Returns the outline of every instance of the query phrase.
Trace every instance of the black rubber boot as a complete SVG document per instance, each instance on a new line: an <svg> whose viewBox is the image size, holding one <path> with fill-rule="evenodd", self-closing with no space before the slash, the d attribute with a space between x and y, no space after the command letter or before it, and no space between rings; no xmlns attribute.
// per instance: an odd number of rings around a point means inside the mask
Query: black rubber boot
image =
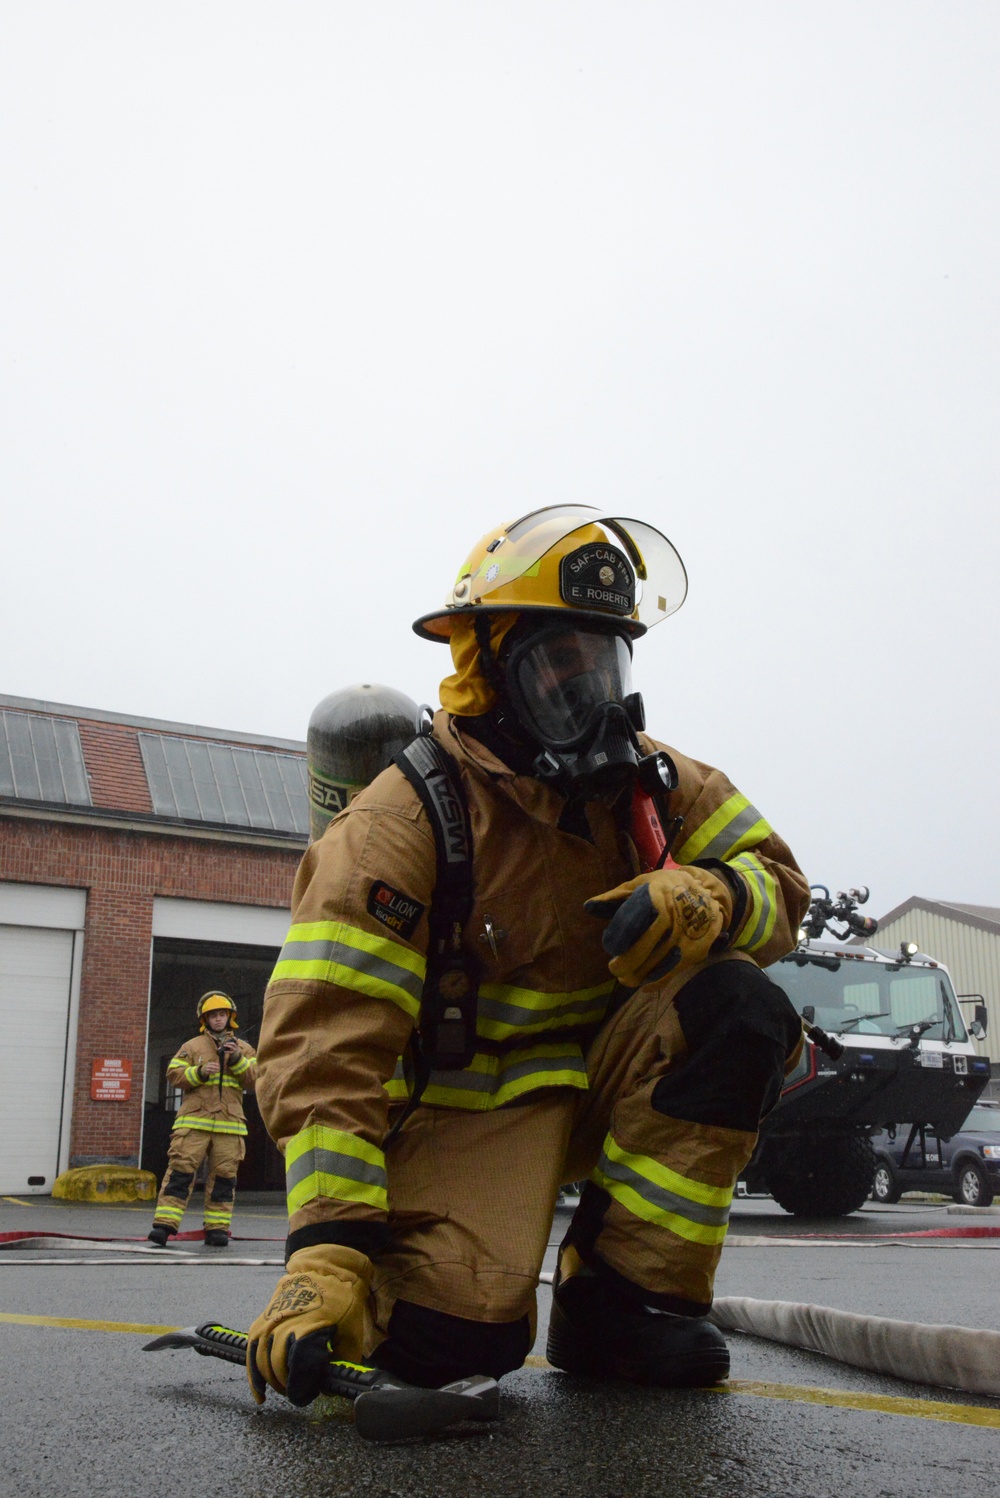
<svg viewBox="0 0 1000 1498"><path fill-rule="evenodd" d="M224 1248L229 1246L230 1238L228 1231L221 1229L206 1229L204 1235L204 1241L206 1246Z"/></svg>
<svg viewBox="0 0 1000 1498"><path fill-rule="evenodd" d="M566 1372L597 1378L615 1377L642 1384L679 1387L709 1386L728 1378L730 1364L729 1351L721 1332L705 1318L674 1315L628 1301L602 1280L585 1272L560 1282L554 1289L547 1344L547 1361Z"/></svg>
<svg viewBox="0 0 1000 1498"><path fill-rule="evenodd" d="M161 1247L165 1246L169 1238L175 1231L163 1225L154 1223L153 1227L147 1236L147 1240L156 1245Z"/></svg>

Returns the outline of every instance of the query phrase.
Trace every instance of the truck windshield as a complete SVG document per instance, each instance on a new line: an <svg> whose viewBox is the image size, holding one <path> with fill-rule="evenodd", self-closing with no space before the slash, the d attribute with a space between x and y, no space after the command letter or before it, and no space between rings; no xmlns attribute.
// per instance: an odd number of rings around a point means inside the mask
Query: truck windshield
<svg viewBox="0 0 1000 1498"><path fill-rule="evenodd" d="M842 959L835 970L809 962L799 964L792 955L769 968L769 975L787 994L800 1014L804 1006L812 1005L815 1011L814 1022L826 1031L892 1036L902 1034L912 1025L922 1021L934 1021L924 1032L927 1038L947 1041L967 1039L965 1029L948 977L939 970Z"/></svg>

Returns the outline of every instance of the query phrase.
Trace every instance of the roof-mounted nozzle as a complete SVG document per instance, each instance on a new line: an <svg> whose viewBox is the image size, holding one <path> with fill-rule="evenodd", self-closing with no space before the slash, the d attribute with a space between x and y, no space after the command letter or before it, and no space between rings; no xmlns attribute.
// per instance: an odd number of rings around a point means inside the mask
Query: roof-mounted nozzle
<svg viewBox="0 0 1000 1498"><path fill-rule="evenodd" d="M875 919L857 914L857 907L867 902L870 895L869 889L863 886L838 893L833 899L827 886L813 884L810 889L822 892L813 897L799 933L800 943L821 937L827 931L838 940L845 941L854 936L867 938L875 935L879 926ZM841 922L844 929L837 930L832 922Z"/></svg>

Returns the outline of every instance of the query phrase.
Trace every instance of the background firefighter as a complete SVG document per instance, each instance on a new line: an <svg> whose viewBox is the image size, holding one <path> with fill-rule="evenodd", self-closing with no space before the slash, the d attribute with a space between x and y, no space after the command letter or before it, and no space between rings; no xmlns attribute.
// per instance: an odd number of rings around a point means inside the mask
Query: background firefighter
<svg viewBox="0 0 1000 1498"><path fill-rule="evenodd" d="M682 604L687 580L674 547L653 527L576 506L546 508L481 539L442 609L416 622L419 635L450 641L454 666L432 729L464 791L474 839L472 912L461 933L463 959L478 981L476 1051L468 1066L431 1075L419 1105L386 1152L386 1132L413 1085L408 1049L421 1008L436 871L435 838L418 794L396 765L381 773L307 852L294 885L292 926L268 990L261 1038L260 1109L286 1160L290 1222L287 1274L249 1334L248 1375L258 1401L269 1382L298 1404L312 1399L328 1355L371 1362L425 1387L476 1372L499 1376L520 1366L533 1343L535 1287L561 1182L589 1178L560 1253L547 1356L560 1369L665 1384L711 1384L728 1373L728 1348L706 1318L736 1177L801 1045L801 1023L787 999L759 970L792 948L809 890L786 845L722 773L672 750L679 781L668 802L673 866L641 875L628 829L637 761L660 746L644 735L642 704L630 681L631 642Z"/></svg>
<svg viewBox="0 0 1000 1498"><path fill-rule="evenodd" d="M206 1160L203 1219L206 1245L225 1248L229 1242L238 1166L244 1155L247 1129L242 1104L242 1092L255 1090L256 1060L254 1049L231 1033L237 1028L237 1008L231 997L219 991L209 991L197 1003L200 1034L184 1044L168 1065L167 1081L185 1094L173 1126L167 1164L148 1240L162 1246L178 1231L200 1165Z"/></svg>

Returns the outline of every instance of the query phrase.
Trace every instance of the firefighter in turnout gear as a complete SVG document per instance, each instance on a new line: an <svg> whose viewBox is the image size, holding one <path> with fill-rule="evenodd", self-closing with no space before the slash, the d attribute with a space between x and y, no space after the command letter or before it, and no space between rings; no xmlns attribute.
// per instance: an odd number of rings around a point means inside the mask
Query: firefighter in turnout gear
<svg viewBox="0 0 1000 1498"><path fill-rule="evenodd" d="M184 1097L173 1126L167 1164L148 1240L162 1247L178 1230L200 1166L205 1160L204 1216L205 1244L214 1247L228 1247L238 1165L244 1156L246 1128L241 1095L256 1088L256 1052L232 1033L237 1027L237 1009L232 997L214 989L201 997L196 1008L201 1033L184 1044L170 1062L167 1071L168 1084L183 1091Z"/></svg>
<svg viewBox="0 0 1000 1498"><path fill-rule="evenodd" d="M712 1384L728 1374L728 1348L707 1318L735 1182L802 1043L801 1020L761 969L793 948L809 889L786 844L723 773L671 749L676 783L662 804L671 860L644 869L636 853L632 804L639 762L664 747L644 734L642 702L629 677L633 642L684 602L686 573L670 542L651 526L577 506L556 506L489 533L472 552L443 608L416 621L417 634L450 643L454 672L443 683L431 738L467 808L472 847L469 905L442 973L435 900L440 898L438 830L401 757L353 800L304 856L293 891L293 923L268 989L261 1038L258 1098L267 1128L285 1155L290 1222L286 1275L251 1329L247 1373L258 1401L270 1385L302 1404L316 1395L327 1357L367 1361L425 1388L479 1372L497 1377L521 1366L535 1339L535 1289L561 1184L588 1180L560 1251L548 1345L549 1362L566 1371L667 1385ZM472 979L474 1043L453 1067L420 1068L432 980L460 1016L465 979Z"/></svg>

